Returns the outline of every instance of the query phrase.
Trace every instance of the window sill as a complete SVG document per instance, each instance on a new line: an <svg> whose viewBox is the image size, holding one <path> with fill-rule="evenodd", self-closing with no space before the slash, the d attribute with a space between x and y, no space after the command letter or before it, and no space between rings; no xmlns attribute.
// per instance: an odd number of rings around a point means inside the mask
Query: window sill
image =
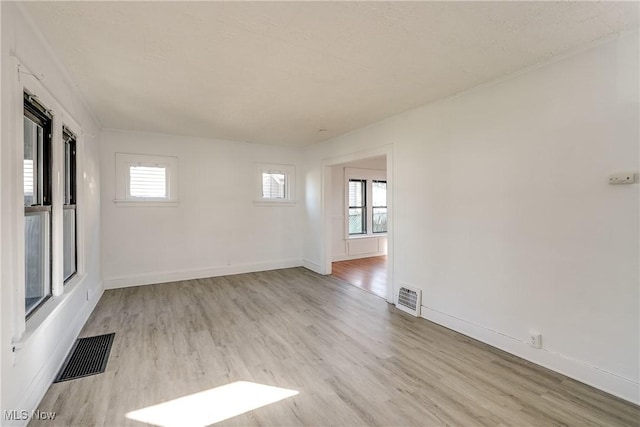
<svg viewBox="0 0 640 427"><path fill-rule="evenodd" d="M117 207L174 207L178 206L178 201L172 201L152 200L148 201L136 200L113 200Z"/></svg>
<svg viewBox="0 0 640 427"><path fill-rule="evenodd" d="M261 199L257 199L259 200L254 200L253 203L256 206L264 206L273 207L277 206L288 207L292 207L296 205L296 201L286 200L275 200Z"/></svg>
<svg viewBox="0 0 640 427"><path fill-rule="evenodd" d="M18 350L28 341L30 337L36 333L39 329L48 324L51 319L55 318L56 314L70 297L80 289L80 285L87 275L76 274L68 283L64 285L64 290L62 295L58 296L52 296L33 312L26 321L25 325L25 329L18 341L13 341L12 345Z"/></svg>
<svg viewBox="0 0 640 427"><path fill-rule="evenodd" d="M374 234L370 234L354 235L350 235L345 238L345 240L351 240L366 239L383 237L387 238L387 233L376 233Z"/></svg>

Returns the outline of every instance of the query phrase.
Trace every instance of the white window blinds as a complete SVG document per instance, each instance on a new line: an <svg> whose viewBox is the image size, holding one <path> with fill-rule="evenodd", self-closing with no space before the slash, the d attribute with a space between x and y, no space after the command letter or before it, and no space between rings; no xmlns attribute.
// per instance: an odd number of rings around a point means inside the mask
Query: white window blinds
<svg viewBox="0 0 640 427"><path fill-rule="evenodd" d="M275 198L284 199L286 196L286 175L281 172L262 172L262 198Z"/></svg>
<svg viewBox="0 0 640 427"><path fill-rule="evenodd" d="M131 197L140 198L167 198L166 177L166 167L162 166L135 166L131 165L129 169L129 192Z"/></svg>

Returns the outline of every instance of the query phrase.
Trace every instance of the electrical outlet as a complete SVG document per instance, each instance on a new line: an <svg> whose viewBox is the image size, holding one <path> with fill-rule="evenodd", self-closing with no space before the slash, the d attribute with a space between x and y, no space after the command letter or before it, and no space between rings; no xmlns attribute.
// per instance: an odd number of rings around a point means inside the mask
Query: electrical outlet
<svg viewBox="0 0 640 427"><path fill-rule="evenodd" d="M540 332L538 332L538 331L533 329L529 331L530 338L529 341L529 345L533 347L538 349L542 348L542 338Z"/></svg>
<svg viewBox="0 0 640 427"><path fill-rule="evenodd" d="M632 184L635 182L635 178L634 173L630 172L626 172L622 173L616 173L609 175L609 184L614 184L612 185L621 184Z"/></svg>

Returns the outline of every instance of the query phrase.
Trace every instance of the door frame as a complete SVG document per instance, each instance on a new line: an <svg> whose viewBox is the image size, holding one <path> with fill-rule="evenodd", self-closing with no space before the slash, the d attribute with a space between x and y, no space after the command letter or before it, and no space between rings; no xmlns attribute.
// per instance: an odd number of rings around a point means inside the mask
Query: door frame
<svg viewBox="0 0 640 427"><path fill-rule="evenodd" d="M396 293L394 275L394 238L393 215L394 209L393 188L394 184L393 171L393 145L387 145L329 158L322 159L321 182L322 233L321 246L321 274L329 275L332 271L332 223L331 219L332 203L331 191L332 185L332 167L340 164L367 159L373 157L386 156L387 194L387 283L388 287L386 299L388 303L395 304Z"/></svg>

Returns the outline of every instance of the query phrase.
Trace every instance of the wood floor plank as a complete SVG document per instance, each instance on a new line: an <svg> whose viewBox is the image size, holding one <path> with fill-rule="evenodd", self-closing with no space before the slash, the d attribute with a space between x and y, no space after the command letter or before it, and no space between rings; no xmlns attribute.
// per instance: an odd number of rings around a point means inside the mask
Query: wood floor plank
<svg viewBox="0 0 640 427"><path fill-rule="evenodd" d="M350 260L332 262L332 275L337 278L386 299L387 293L387 255L380 256L361 258Z"/></svg>
<svg viewBox="0 0 640 427"><path fill-rule="evenodd" d="M116 332L108 367L103 374L51 385L38 409L57 412L57 418L46 425L140 426L145 424L126 417L127 413L239 381L246 381L298 391L297 395L239 414L220 423L229 426L297 425L441 425L472 426L573 425L640 426L640 408L588 386L427 321L405 314L376 296L331 277L321 276L302 268L288 269L106 291L84 328L81 337ZM45 424L34 419L30 426Z"/></svg>

